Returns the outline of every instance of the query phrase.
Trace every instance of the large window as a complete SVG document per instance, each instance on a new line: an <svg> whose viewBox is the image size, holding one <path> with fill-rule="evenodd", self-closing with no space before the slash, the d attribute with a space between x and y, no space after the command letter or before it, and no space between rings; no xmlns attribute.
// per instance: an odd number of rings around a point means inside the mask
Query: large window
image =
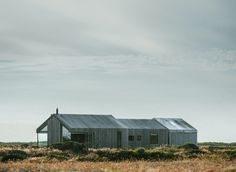
<svg viewBox="0 0 236 172"><path fill-rule="evenodd" d="M129 141L134 141L134 136L133 135L129 135Z"/></svg>
<svg viewBox="0 0 236 172"><path fill-rule="evenodd" d="M150 134L150 144L158 144L158 135L156 134Z"/></svg>
<svg viewBox="0 0 236 172"><path fill-rule="evenodd" d="M81 143L87 143L88 139L88 134L86 133L80 133L78 134L71 134L71 140L74 141Z"/></svg>
<svg viewBox="0 0 236 172"><path fill-rule="evenodd" d="M62 140L65 141L71 140L71 134L68 130L68 129L63 126L62 127Z"/></svg>

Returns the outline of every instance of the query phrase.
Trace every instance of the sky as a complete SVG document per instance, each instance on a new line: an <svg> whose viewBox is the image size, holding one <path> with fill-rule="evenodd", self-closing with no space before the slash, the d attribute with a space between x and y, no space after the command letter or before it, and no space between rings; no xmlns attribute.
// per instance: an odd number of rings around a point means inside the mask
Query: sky
<svg viewBox="0 0 236 172"><path fill-rule="evenodd" d="M102 0L98 1L86 0L44 0L9 0L0 2L0 131L0 141L36 141L36 128L48 118L58 106L59 113L92 114L110 114L118 118L141 118L166 117L183 118L198 130L198 141L235 142L236 138L236 22L236 1L232 0L200 0L196 1L182 0L177 1L165 0Z"/></svg>

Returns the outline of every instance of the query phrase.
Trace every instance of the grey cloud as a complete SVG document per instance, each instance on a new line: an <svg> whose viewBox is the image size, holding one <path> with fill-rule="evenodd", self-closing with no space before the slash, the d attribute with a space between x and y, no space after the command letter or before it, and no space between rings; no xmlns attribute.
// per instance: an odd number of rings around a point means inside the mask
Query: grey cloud
<svg viewBox="0 0 236 172"><path fill-rule="evenodd" d="M93 55L102 55L122 53L134 53L133 50L123 46L118 46L112 43L93 37L93 33L90 33L91 28L85 22L72 18L68 17L62 13L56 13L55 11L41 7L29 1L23 1L16 4L11 1L9 2L2 2L1 6L3 10L1 10L1 14L9 14L6 16L4 15L0 16L2 28L0 31L0 35L4 38L0 43L2 45L1 54L8 54L10 51L12 55L26 55L24 54L36 55L40 54L42 55L55 54L62 55L60 54ZM9 13L8 9L15 8L17 6L16 12ZM30 5L30 9L26 7ZM4 11L4 4L6 9Z"/></svg>
<svg viewBox="0 0 236 172"><path fill-rule="evenodd" d="M4 39L0 40L1 48L1 54L9 54L10 52L14 55L24 55L29 54L33 56L38 54L43 55L98 55L128 55L132 54L137 55L158 56L168 56L168 52L172 51L174 54L179 52L185 55L185 51L206 51L211 48L226 49L234 49L236 42L234 38L236 26L234 19L235 13L230 2L215 1L214 3L202 1L195 2L183 1L176 2L168 1L150 1L149 3L142 1L137 2L131 1L122 2L106 1L97 2L87 1L86 2L80 1L31 1L25 0L20 2L10 1L1 1L1 25L0 34Z"/></svg>

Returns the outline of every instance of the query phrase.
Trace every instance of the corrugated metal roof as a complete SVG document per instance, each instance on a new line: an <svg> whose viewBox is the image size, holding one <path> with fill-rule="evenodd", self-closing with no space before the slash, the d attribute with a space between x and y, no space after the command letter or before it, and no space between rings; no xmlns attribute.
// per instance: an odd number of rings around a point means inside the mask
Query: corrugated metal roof
<svg viewBox="0 0 236 172"><path fill-rule="evenodd" d="M156 121L152 119L117 119L120 123L124 124L127 128L132 129L164 129L166 128L161 125Z"/></svg>
<svg viewBox="0 0 236 172"><path fill-rule="evenodd" d="M170 130L179 130L184 131L182 130L187 131L196 131L196 129L189 124L187 122L180 118L153 118L165 127L169 129Z"/></svg>
<svg viewBox="0 0 236 172"><path fill-rule="evenodd" d="M111 115L101 115L95 114L97 115L87 114L53 114L52 116L48 118L45 122L38 127L36 131L37 133L44 132L43 129L47 125L47 121L53 116L54 116L59 119L64 126L68 129L72 131L76 131L76 129L95 128L104 128L137 129L168 129L172 131L177 131L196 132L197 130L181 118L164 118L142 119L117 119L115 118Z"/></svg>
<svg viewBox="0 0 236 172"><path fill-rule="evenodd" d="M98 115L80 114L57 114L59 115L55 115L58 119L64 123L65 125L71 129L80 128L124 128L125 126L121 124L111 115Z"/></svg>

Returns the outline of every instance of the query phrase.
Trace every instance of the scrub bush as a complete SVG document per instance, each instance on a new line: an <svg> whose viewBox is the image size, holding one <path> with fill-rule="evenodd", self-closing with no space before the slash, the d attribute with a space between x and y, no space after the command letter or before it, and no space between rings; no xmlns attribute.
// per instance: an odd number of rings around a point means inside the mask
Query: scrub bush
<svg viewBox="0 0 236 172"><path fill-rule="evenodd" d="M63 151L68 150L73 152L74 153L80 153L84 154L88 152L88 147L87 149L86 145L76 142L70 141L65 141L67 142L59 143L51 145L51 149L52 148L58 149Z"/></svg>
<svg viewBox="0 0 236 172"><path fill-rule="evenodd" d="M229 150L225 151L226 156L230 159L228 160L231 160L236 159L236 149L232 150Z"/></svg>
<svg viewBox="0 0 236 172"><path fill-rule="evenodd" d="M177 148L182 148L186 150L197 150L200 148L196 145L191 143L187 143L187 144L182 145Z"/></svg>
<svg viewBox="0 0 236 172"><path fill-rule="evenodd" d="M12 150L10 151L5 155L2 157L1 161L4 162L10 161L23 160L27 158L27 153L23 151L19 150Z"/></svg>
<svg viewBox="0 0 236 172"><path fill-rule="evenodd" d="M101 159L105 158L108 160L112 161L131 160L172 160L177 158L177 155L174 154L174 152L157 150L146 150L143 148L138 148L134 150L124 149L114 151L108 150L100 150L96 151L96 153Z"/></svg>

